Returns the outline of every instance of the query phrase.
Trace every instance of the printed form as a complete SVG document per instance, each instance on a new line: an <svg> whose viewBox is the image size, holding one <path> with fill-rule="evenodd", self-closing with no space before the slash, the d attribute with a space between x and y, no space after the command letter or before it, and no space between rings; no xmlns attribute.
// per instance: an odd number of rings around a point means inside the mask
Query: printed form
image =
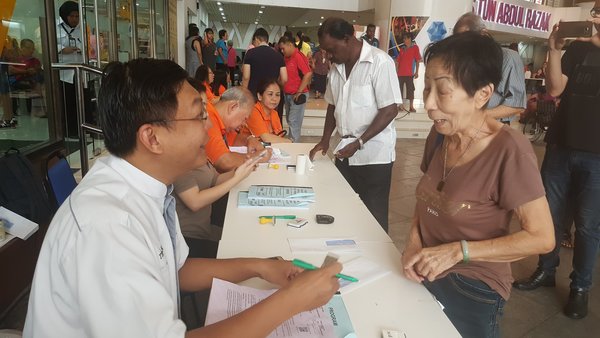
<svg viewBox="0 0 600 338"><path fill-rule="evenodd" d="M277 290L262 290L235 284L215 278L213 281L207 312L206 321L205 325L209 325L233 316L258 303L275 292ZM268 336L268 338L299 338L312 337L335 338L334 326L328 310L324 306L313 310L300 313L286 321Z"/></svg>

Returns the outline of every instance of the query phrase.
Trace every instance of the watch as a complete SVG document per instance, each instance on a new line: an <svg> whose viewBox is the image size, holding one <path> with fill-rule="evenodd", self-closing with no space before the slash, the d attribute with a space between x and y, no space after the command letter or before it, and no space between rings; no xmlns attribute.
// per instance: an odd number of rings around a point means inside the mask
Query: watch
<svg viewBox="0 0 600 338"><path fill-rule="evenodd" d="M364 148L364 143L361 137L358 137L357 139L358 141L360 146L359 147L360 150L363 150Z"/></svg>

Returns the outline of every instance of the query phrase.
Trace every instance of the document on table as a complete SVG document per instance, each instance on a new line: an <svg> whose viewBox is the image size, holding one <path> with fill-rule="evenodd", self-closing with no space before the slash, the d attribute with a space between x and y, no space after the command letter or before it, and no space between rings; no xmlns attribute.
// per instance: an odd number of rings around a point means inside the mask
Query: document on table
<svg viewBox="0 0 600 338"><path fill-rule="evenodd" d="M27 240L32 234L36 232L39 228L38 224L10 210L0 206L0 219L4 219L4 225L6 232L19 238L23 240Z"/></svg>
<svg viewBox="0 0 600 338"><path fill-rule="evenodd" d="M213 280L207 312L205 325L209 325L233 316L258 303L269 296L277 290L261 290L249 287L237 285L232 283L215 278ZM267 338L300 338L311 337L334 338L338 337L335 332L333 323L330 312L325 305L310 311L300 313L284 322L271 333Z"/></svg>
<svg viewBox="0 0 600 338"><path fill-rule="evenodd" d="M270 147L272 151L271 157L267 163L287 164L292 162L292 158L290 154L284 151L279 148L274 147ZM232 152L243 154L247 154L249 149L245 146L232 146L228 148Z"/></svg>
<svg viewBox="0 0 600 338"><path fill-rule="evenodd" d="M360 253L361 251L354 238L288 238L290 249L293 253L310 252L310 253L321 252L348 253Z"/></svg>
<svg viewBox="0 0 600 338"><path fill-rule="evenodd" d="M364 257L358 257L343 263L343 274L349 275L358 279L358 282L352 282L342 279L339 280L340 284L340 294L346 294L369 283L385 276L392 272L384 268L378 264Z"/></svg>

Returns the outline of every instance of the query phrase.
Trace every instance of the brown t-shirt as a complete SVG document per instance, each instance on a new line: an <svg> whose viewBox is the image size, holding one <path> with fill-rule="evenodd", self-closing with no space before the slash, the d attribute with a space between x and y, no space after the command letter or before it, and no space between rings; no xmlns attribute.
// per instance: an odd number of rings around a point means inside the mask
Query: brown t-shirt
<svg viewBox="0 0 600 338"><path fill-rule="evenodd" d="M178 194L197 186L201 190L213 187L215 186L218 174L212 165L208 165L193 170L177 179L174 185L173 195L176 199L176 208L182 233L186 237L201 239L215 239L215 233L216 227L211 225L211 204L195 212L189 209L181 199Z"/></svg>
<svg viewBox="0 0 600 338"><path fill-rule="evenodd" d="M535 154L529 142L522 134L505 125L481 153L468 162L455 168L447 179L442 192L438 192L436 188L442 177L444 152L436 131L432 129L427 139L421 168L424 173L416 189L417 204L416 209L420 220L419 225L423 247L433 247L441 244L465 240L474 241L491 239L506 236L509 232L509 225L515 208L545 195ZM452 272L483 281L501 295L504 299L508 299L513 279L509 263L485 262L459 263L437 277L441 278Z"/></svg>

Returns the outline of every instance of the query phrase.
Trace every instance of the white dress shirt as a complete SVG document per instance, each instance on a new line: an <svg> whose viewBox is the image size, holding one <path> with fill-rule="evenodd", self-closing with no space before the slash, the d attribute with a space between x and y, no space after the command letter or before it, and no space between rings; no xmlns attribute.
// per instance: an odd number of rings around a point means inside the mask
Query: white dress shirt
<svg viewBox="0 0 600 338"><path fill-rule="evenodd" d="M188 250L177 222L176 251L175 255L163 213L163 207L168 187L117 156L110 156L98 160L69 198L60 207L49 227L38 260L30 294L28 310L23 337L185 337L186 326L178 317L178 290L176 274L186 260Z"/></svg>
<svg viewBox="0 0 600 338"><path fill-rule="evenodd" d="M386 53L370 45L362 39L362 47L359 59L353 67L347 80L346 77L345 64L337 64L332 67L328 75L327 89L324 97L327 103L335 106L335 116L338 133L343 137L347 136L360 137L371 124L378 114L378 110L392 104L401 104L402 100L394 62ZM364 143L364 149L357 151L349 160L349 165L386 164L395 161L396 132L393 120L385 129L371 139Z"/></svg>
<svg viewBox="0 0 600 338"><path fill-rule="evenodd" d="M58 45L57 48L60 63L83 63L83 55L79 52L64 54L61 52L64 48L69 47L82 48L82 35L81 26L77 25L74 29L62 21L56 28L58 37L57 41ZM66 82L73 84L74 70L60 70L60 80Z"/></svg>

